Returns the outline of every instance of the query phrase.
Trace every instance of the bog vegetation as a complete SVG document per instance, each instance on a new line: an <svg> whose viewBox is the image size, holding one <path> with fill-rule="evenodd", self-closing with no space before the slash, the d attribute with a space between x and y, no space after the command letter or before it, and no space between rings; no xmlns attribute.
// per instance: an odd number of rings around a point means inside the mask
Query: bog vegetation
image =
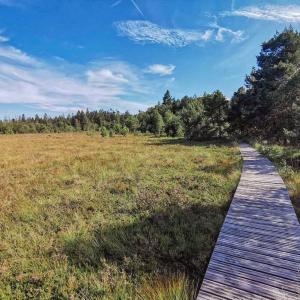
<svg viewBox="0 0 300 300"><path fill-rule="evenodd" d="M77 114L50 118L46 115L42 117L27 118L23 115L18 119L0 122L0 132L5 133L63 132L74 131L100 131L103 136L118 134L126 135L130 132L153 133L158 135L177 136L184 136L188 139L201 140L216 138L241 137L254 138L282 144L300 144L300 34L291 27L280 33L276 33L274 37L263 43L261 51L257 57L257 65L246 78L244 87L240 87L229 102L219 90L209 94L205 94L201 97L190 97L186 96L177 100L172 97L168 90L163 97L162 102L144 112L134 114L111 111L78 111Z"/></svg>
<svg viewBox="0 0 300 300"><path fill-rule="evenodd" d="M60 134L4 135L0 137L0 146L2 153L0 173L0 299L7 299L165 299L193 299L197 284L202 277L232 196L239 179L241 164L238 148L231 144L188 142L172 138L159 138L148 136L136 136L104 138L86 133L66 133Z"/></svg>

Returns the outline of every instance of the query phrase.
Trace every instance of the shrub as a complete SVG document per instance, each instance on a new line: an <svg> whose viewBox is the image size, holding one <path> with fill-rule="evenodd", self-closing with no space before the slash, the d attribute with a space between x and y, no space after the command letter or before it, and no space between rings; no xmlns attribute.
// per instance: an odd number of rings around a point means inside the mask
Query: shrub
<svg viewBox="0 0 300 300"><path fill-rule="evenodd" d="M106 127L104 127L104 126L100 128L100 133L102 137L107 137L109 134L109 132Z"/></svg>
<svg viewBox="0 0 300 300"><path fill-rule="evenodd" d="M125 126L121 129L120 134L124 136L128 135L129 131L128 127Z"/></svg>

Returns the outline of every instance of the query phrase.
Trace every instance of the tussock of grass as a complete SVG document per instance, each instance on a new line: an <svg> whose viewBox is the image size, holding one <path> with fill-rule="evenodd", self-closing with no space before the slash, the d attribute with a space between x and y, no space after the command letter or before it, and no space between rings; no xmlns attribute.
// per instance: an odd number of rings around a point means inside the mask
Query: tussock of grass
<svg viewBox="0 0 300 300"><path fill-rule="evenodd" d="M167 278L163 277L159 277L154 280L145 282L137 293L137 300L152 300L154 299L159 300L190 300L195 298L196 294L195 288L193 282L186 276L182 274L177 274Z"/></svg>
<svg viewBox="0 0 300 300"><path fill-rule="evenodd" d="M186 143L181 140L140 136L101 138L97 135L75 134L47 134L43 135L0 136L2 155L0 175L0 299L190 299L203 275L210 255L240 175L241 162L238 149L230 144Z"/></svg>

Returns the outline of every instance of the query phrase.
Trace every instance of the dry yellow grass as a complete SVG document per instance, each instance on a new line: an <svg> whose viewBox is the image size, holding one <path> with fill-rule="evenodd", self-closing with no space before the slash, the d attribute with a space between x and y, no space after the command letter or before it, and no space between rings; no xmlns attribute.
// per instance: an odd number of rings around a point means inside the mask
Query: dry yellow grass
<svg viewBox="0 0 300 300"><path fill-rule="evenodd" d="M191 144L176 140L141 136L102 138L97 135L75 134L45 134L0 136L1 161L0 178L0 299L139 299L143 292L149 295L173 295L170 299L184 299L187 285L189 289L202 276L240 174L241 163L238 148L228 145ZM164 278L151 293L145 283L146 278L152 283L158 278Z"/></svg>

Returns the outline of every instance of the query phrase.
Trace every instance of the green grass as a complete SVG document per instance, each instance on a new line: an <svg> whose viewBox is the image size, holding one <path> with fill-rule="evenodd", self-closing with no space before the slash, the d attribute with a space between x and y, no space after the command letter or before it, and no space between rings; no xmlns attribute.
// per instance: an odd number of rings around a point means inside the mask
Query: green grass
<svg viewBox="0 0 300 300"><path fill-rule="evenodd" d="M39 135L0 136L0 147L2 151L0 167L0 299L174 299L193 299L197 286L202 277L240 175L241 160L238 148L229 144L186 143L181 140L140 136L101 138L97 135L77 134L45 134Z"/></svg>
<svg viewBox="0 0 300 300"><path fill-rule="evenodd" d="M258 143L254 145L260 152L266 156L272 161L274 162L278 169L280 174L284 180L286 184L294 207L299 220L300 222L300 149L295 147L287 147L276 145L263 145Z"/></svg>

